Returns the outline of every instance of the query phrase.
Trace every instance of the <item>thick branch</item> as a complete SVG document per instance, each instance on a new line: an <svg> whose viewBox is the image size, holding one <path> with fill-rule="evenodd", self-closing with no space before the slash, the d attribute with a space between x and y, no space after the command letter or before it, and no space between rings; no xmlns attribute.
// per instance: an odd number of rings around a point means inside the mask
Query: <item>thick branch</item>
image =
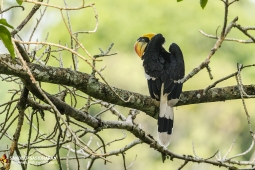
<svg viewBox="0 0 255 170"><path fill-rule="evenodd" d="M94 97L123 106L126 106L138 109L144 111L148 111L147 113L151 116L156 113L145 110L149 107L157 110L157 106L150 97L120 89L114 88L117 93L121 93L126 99L130 98L130 102L125 103L119 100L114 94L107 85L99 82L87 74L67 69L39 65L31 63L27 63L27 64L36 80L46 82L58 84L62 84L74 87ZM139 138L143 142L148 144L156 150L167 155L172 159L175 158L183 160L201 163L201 162L208 163L213 165L226 167L231 169L231 166L224 162L214 161L206 159L202 160L192 156L175 154L159 145L151 136L137 126L129 122L115 121L105 121L96 119L90 115L71 107L62 101L48 94L47 95L48 97L57 108L59 104L68 110L60 112L66 114L77 120L85 123L99 131L105 129L124 129L131 132L135 136ZM228 87L211 89L203 96L204 90L187 91L182 94L179 105L183 105L208 102L236 99L240 98L238 87L234 86ZM22 78L25 86L29 89L29 91L42 100L36 89L31 84L30 78L17 59L13 63L9 55L0 55L0 73L2 74L13 75ZM243 87L247 94L251 94L255 93L255 87L251 85ZM153 104L148 105L149 101Z"/></svg>
<svg viewBox="0 0 255 170"><path fill-rule="evenodd" d="M136 93L113 87L112 87L123 99L128 100L128 102L124 102L119 99L106 84L100 82L95 78L88 74L75 71L69 69L54 67L46 66L30 63L28 63L29 68L37 81L45 82L49 83L67 85L75 88L93 97L110 103L115 104L126 107L137 109L142 111L153 117L156 117L158 110L158 103L156 102L148 96ZM212 102L223 101L227 100L240 99L240 94L237 86L230 86L226 87L220 88L215 88L208 90L206 94L204 94L204 89L183 92L177 106L193 104ZM12 62L11 58L7 55L0 55L0 74L13 75L21 78L27 81L31 80L30 79L26 71L22 67L18 60ZM245 85L244 89L248 95L255 95L255 85ZM33 94L38 92L29 89ZM40 94L35 95L41 99Z"/></svg>

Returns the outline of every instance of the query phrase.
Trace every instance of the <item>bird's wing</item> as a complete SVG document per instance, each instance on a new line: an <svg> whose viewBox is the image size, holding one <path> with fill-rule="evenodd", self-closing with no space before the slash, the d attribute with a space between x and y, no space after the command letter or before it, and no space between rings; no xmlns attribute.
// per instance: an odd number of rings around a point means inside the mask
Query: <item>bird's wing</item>
<svg viewBox="0 0 255 170"><path fill-rule="evenodd" d="M183 82L181 80L184 76L185 72L183 56L182 52L178 45L174 43L173 42L170 46L169 50L170 52L170 62L167 62L164 69L165 71L164 88L164 94L168 94L168 99L169 105L174 106L177 102L179 100L175 100L171 101L173 99L179 99L180 95L182 91Z"/></svg>

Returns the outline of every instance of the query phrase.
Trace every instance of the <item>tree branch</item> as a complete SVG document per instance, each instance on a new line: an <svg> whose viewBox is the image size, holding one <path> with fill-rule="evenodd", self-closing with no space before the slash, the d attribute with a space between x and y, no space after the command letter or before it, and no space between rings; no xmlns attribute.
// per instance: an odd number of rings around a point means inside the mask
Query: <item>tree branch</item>
<svg viewBox="0 0 255 170"><path fill-rule="evenodd" d="M88 74L79 72L64 68L45 66L40 65L31 63L27 63L27 64L36 80L38 81L56 84L60 84L70 86L75 88L95 98L106 101L110 103L132 108L140 110L144 112L150 116L156 118L158 111L158 102L152 99L148 96L136 93L113 87L112 88L124 99L130 101L126 102L119 100L109 87L105 84L100 82L92 76ZM237 86L230 86L226 87L220 88L215 88L208 90L204 95L204 89L188 91L183 92L177 106L193 104L213 102L223 101L237 99L241 99L240 93ZM13 63L9 55L0 55L0 74L13 75L21 78L25 81L30 81L30 78L25 69L23 69L21 64L17 58ZM62 114L69 112L75 116L76 110L72 112L63 105L67 105L63 101L52 98L49 94L47 95L53 100ZM244 89L248 95L255 95L255 85L245 85ZM30 87L30 91L34 94L40 99L43 100L42 96L37 91ZM27 82L25 86L30 86ZM79 116L77 119L81 119Z"/></svg>
<svg viewBox="0 0 255 170"><path fill-rule="evenodd" d="M200 71L206 67L207 67L210 62L210 60L211 58L220 47L221 45L224 41L227 35L231 30L235 23L237 22L238 18L239 17L236 17L232 20L226 28L225 26L227 17L225 17L224 24L224 29L223 27L222 32L223 34L219 37L215 43L213 48L211 49L204 62L201 63L182 79L183 82L185 82L189 79L193 77L195 75ZM225 15L227 14L227 10L224 12L226 12Z"/></svg>
<svg viewBox="0 0 255 170"><path fill-rule="evenodd" d="M28 22L40 7L42 5L35 4L34 6L28 15L21 23L16 29L11 32L12 37L13 36L19 32ZM39 0L41 1L43 0Z"/></svg>
<svg viewBox="0 0 255 170"><path fill-rule="evenodd" d="M20 134L23 124L25 112L27 101L28 94L29 92L27 88L25 86L23 89L22 95L21 93L20 99L17 105L19 111L18 124L15 132L13 136L13 141L10 148L10 157L12 157L14 153L14 152L17 148L18 143L20 135ZM7 165L6 169L9 170L10 168L11 162L11 158ZM26 169L24 164L22 162L21 167L22 165L22 169Z"/></svg>

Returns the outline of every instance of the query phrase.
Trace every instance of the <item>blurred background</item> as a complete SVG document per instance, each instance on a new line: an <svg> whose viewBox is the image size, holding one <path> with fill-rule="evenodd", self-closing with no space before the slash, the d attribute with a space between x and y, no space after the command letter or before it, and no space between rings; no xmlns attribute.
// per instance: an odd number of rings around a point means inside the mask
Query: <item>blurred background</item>
<svg viewBox="0 0 255 170"><path fill-rule="evenodd" d="M105 57L96 65L98 70L106 66L102 73L110 85L149 96L141 60L134 51L133 43L144 33L162 33L166 39L165 48L167 49L172 42L177 43L183 51L186 67L186 74L203 62L217 40L207 38L199 33L199 29L211 35L220 35L220 31L223 25L224 13L224 4L220 1L209 1L204 10L200 7L199 0L194 1L186 0L182 2L158 0L123 1L115 0L87 0L85 4L94 3L98 13L99 25L96 33L86 34L80 34L78 38L92 56L100 53L99 48L106 50L110 44L115 43L110 53L117 53L117 55ZM169 148L172 152L182 155L193 155L192 144L193 141L197 155L203 158L211 157L218 149L223 157L235 139L235 145L229 156L233 156L248 149L252 141L248 129L246 117L241 100L228 101L184 106L175 108L175 116L174 133ZM254 64L255 52L254 44L244 44L233 42L224 42L221 47L211 59L210 66L214 79L210 80L207 71L203 70L184 84L184 91L191 90L204 89L215 81L236 71L236 64L241 63L245 65ZM147 145L141 144L126 152L126 163L128 167L134 160L134 165L128 169L145 169L149 170L162 169L176 169L184 162L176 159L162 163L160 154L152 149ZM70 38L61 17L61 13L55 9L49 7L32 40L45 41L46 35L50 34L47 41L70 46ZM230 6L228 21L230 23L236 16L240 17L237 23L243 26L255 26L255 3L251 0L237 2ZM94 30L96 22L92 7L78 11L69 11L73 32ZM8 19L9 23L15 27L21 22L31 9L32 5L24 2L25 11L16 8L2 16ZM109 157L112 162L105 165L102 160L97 160L92 169L100 169L113 170L124 169L122 155ZM135 122L142 125L143 129L157 138L156 120L141 112ZM7 89L16 88L15 84L0 82L1 90L0 104L9 100L10 96ZM114 139L123 137L122 131L114 130L105 130L99 133L109 142ZM250 68L242 71L243 84L254 84L255 68ZM36 22L35 17L19 34L27 42ZM127 132L127 138L110 146L108 151L122 148L135 138ZM255 114L254 99L246 100L248 110L250 114L252 127L254 127L254 118ZM203 164L190 163L183 169L218 169L214 166ZM63 51L62 55L64 66L69 69L72 65L71 54ZM228 37L232 38L249 39L233 27ZM91 73L91 67L84 62L80 60L78 70L87 73ZM53 93L58 93L58 86L44 83L43 86L46 91ZM221 83L217 87L231 86L237 84L234 77ZM47 133L47 128L51 128L50 121L55 122L46 114L46 122L42 121L41 125ZM72 7L80 6L81 0L68 0L68 5ZM95 114L104 109L99 106L90 108L90 114ZM253 150L238 160L249 160L253 158ZM130 108L116 107L123 115L127 116ZM102 119L117 119L107 112L103 115ZM50 59L49 65L58 67L59 63L55 59ZM62 1L51 1L52 4L64 6ZM53 164L42 167L40 169L53 168L58 168ZM78 102L78 108L83 106L86 101L82 100ZM15 1L5 2L6 7L15 4ZM1 145L6 148L6 141L0 141ZM85 170L87 163L85 159L82 163ZM21 136L26 140L27 131ZM76 165L69 165L76 170ZM31 170L36 168L30 165ZM85 53L78 51L86 57ZM1 47L2 53L6 52ZM67 153L63 151L64 156Z"/></svg>

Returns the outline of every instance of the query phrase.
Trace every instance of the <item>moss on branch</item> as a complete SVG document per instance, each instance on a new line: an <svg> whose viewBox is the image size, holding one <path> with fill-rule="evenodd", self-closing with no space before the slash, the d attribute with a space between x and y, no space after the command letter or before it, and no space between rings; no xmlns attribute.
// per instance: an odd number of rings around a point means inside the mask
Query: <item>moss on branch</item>
<svg viewBox="0 0 255 170"><path fill-rule="evenodd" d="M112 87L120 97L128 101L129 102L125 102L119 99L110 88L110 87L103 83L102 83L95 78L89 74L84 73L65 68L61 68L42 65L28 63L29 68L37 81L49 83L65 85L73 87L93 97L110 103L115 104L126 107L137 109L142 111L152 117L156 117L158 110L158 103L156 102L148 96L137 93L132 92L114 87ZM208 90L204 95L204 89L187 91L183 92L177 106L213 102L224 101L229 100L240 99L240 94L237 86L227 86L229 87L215 88ZM0 74L13 75L21 78L27 80L30 78L24 69L23 69L21 64L18 60L12 61L8 55L0 55ZM244 91L249 95L255 95L255 85L244 85Z"/></svg>

